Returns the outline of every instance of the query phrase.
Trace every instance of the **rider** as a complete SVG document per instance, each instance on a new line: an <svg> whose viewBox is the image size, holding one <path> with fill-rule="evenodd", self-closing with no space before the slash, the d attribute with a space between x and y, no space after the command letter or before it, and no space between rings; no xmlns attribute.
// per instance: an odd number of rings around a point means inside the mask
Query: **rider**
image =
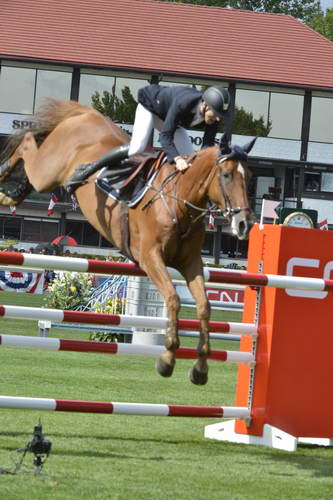
<svg viewBox="0 0 333 500"><path fill-rule="evenodd" d="M147 145L153 128L160 130L160 142L169 162L176 162L176 169L183 170L188 167L185 159L181 156L193 152L192 144L185 129L204 124L205 128L202 147L213 146L221 117L225 120L229 117L230 96L228 91L222 86L211 86L203 93L191 87L179 86L173 86L169 87L153 84L138 90L138 102L132 136L128 152L129 156L143 151Z"/></svg>
<svg viewBox="0 0 333 500"><path fill-rule="evenodd" d="M174 162L177 170L185 170L189 166L182 156L193 152L193 147L185 129L195 127L203 123L205 127L202 148L213 146L220 120L222 119L230 133L230 96L228 90L220 85L212 86L201 92L192 87L186 86L162 86L158 84L151 84L142 88L138 92L138 101L132 135L130 143L113 148L96 161L80 168L72 177L71 184L84 180L98 170L105 166L111 167L117 165L129 156L143 152L147 146L154 128L160 131L160 142L163 150L167 155L167 161Z"/></svg>

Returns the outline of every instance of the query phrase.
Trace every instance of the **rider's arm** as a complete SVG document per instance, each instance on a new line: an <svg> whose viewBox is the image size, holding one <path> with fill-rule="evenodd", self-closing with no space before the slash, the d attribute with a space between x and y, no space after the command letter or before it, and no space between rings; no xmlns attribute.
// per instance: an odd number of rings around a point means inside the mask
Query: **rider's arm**
<svg viewBox="0 0 333 500"><path fill-rule="evenodd" d="M215 141L215 137L218 130L219 124L219 122L216 122L211 125L206 125L204 134L203 139L203 141L201 149L216 145Z"/></svg>
<svg viewBox="0 0 333 500"><path fill-rule="evenodd" d="M179 152L178 152L174 143L174 135L178 125L179 125L181 119L182 111L179 106L179 104L175 99L169 109L160 132L160 139L161 145L164 151L167 155L168 162L172 162L176 159L174 158L179 156Z"/></svg>

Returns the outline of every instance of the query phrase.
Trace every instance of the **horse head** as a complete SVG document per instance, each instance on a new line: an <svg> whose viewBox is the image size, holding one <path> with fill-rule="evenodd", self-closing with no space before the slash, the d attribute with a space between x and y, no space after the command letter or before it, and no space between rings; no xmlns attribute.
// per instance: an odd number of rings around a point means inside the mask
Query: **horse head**
<svg viewBox="0 0 333 500"><path fill-rule="evenodd" d="M247 190L250 173L247 167L248 154L251 150L257 138L242 147L230 144L225 135L223 135L220 144L216 159L217 174L216 176L217 182L214 191L210 197L220 208L222 214L230 221L232 234L241 240L246 239L253 224L254 220L249 204L247 194Z"/></svg>

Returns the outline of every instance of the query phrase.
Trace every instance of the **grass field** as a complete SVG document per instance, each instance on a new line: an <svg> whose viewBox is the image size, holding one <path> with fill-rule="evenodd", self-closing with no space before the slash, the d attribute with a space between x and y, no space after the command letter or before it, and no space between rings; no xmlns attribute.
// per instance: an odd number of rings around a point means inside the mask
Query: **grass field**
<svg viewBox="0 0 333 500"><path fill-rule="evenodd" d="M13 475L0 475L0 499L36 500L55 499L168 499L268 499L333 499L333 449L300 445L296 453L292 453L261 447L251 447L208 440L203 437L204 426L219 420L83 414L9 410L1 410L0 441L0 469L11 468L21 455L15 451L24 446L31 438L34 425L41 421L46 438L52 440L52 451L41 476L33 476L33 457L30 452L25 456L23 472ZM1 394L20 396L175 404L233 405L236 367L230 364L210 362L210 378L207 386L201 387L193 386L186 377L192 361L178 360L173 378L163 379L155 373L153 358L111 356L100 354L42 351L27 349L1 348ZM34 322L1 319L1 334L36 335L38 325ZM0 302L6 304L41 306L41 297L2 292ZM238 349L238 342L213 341L212 348ZM182 346L194 346L195 339L182 338ZM236 313L224 315L225 320L239 320ZM86 337L76 332L71 336L82 339ZM57 330L55 336L66 336Z"/></svg>

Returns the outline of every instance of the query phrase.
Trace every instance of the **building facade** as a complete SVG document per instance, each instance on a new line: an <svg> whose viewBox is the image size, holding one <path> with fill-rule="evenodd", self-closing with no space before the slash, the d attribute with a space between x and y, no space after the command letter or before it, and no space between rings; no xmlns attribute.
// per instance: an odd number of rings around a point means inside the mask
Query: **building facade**
<svg viewBox="0 0 333 500"><path fill-rule="evenodd" d="M128 95L135 100L139 88L157 80L166 85L192 85L199 89L217 83L229 88L233 104L233 142L242 145L258 135L257 141L250 155L250 167L253 173L250 188L251 205L259 218L263 197L280 200L283 206L318 210L318 220L326 219L333 228L333 129L330 122L333 115L333 44L289 16L144 0L116 0L88 5L83 0L79 16L72 18L71 6L61 0L52 18L52 2L32 3L27 0L13 0L12 5L0 13L3 29L0 34L0 149L4 145L7 135L30 126L34 114L45 98L73 99L90 107L97 91L101 99L105 91L125 104ZM33 193L17 210L14 218L7 207L0 207L0 238L33 242L48 241L59 234L70 234L82 245L105 247L111 246L84 219L79 210L74 211L70 201L61 189L56 193L60 201L51 216L46 217L50 194ZM231 255L246 255L246 244L241 245L230 236L223 220L217 220L216 225L222 228L222 249ZM194 148L200 148L203 133L199 130L189 132ZM205 252L213 252L214 235L208 231L205 246ZM200 40L193 40L192 26L200 26ZM131 119L118 124L131 134ZM48 19L47 28L42 25L42 14ZM154 145L159 148L158 135L154 134ZM22 30L22 18L26 24Z"/></svg>

